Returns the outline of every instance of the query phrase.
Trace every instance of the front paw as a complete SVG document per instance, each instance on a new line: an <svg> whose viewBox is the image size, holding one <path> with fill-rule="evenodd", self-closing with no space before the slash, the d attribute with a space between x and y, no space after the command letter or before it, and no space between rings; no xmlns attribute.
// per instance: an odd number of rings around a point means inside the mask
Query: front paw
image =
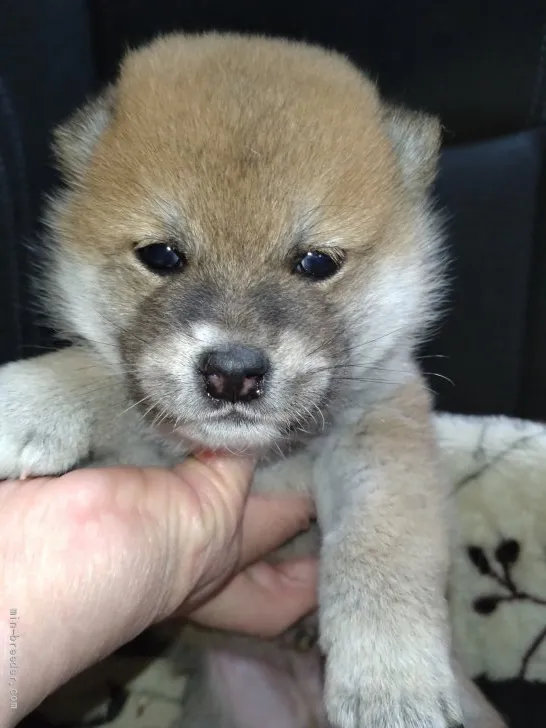
<svg viewBox="0 0 546 728"><path fill-rule="evenodd" d="M433 638L423 625L418 638L412 625L406 631L399 625L386 633L363 623L361 631L353 624L337 634L334 640L326 638L327 650L325 697L327 714L334 728L462 728L462 720L455 679L451 668L447 643L442 637ZM407 632L413 632L415 636L408 638Z"/></svg>
<svg viewBox="0 0 546 728"><path fill-rule="evenodd" d="M46 367L37 359L9 364L0 368L0 480L30 476L57 475L71 469L89 455L90 441L90 423L88 413L77 408L63 396L63 392Z"/></svg>
<svg viewBox="0 0 546 728"><path fill-rule="evenodd" d="M35 424L27 421L18 423L7 431L0 427L0 480L18 478L35 477L49 475L59 475L68 471L85 459L89 452L84 443L72 439L70 435L66 436L61 432L57 433L48 431Z"/></svg>

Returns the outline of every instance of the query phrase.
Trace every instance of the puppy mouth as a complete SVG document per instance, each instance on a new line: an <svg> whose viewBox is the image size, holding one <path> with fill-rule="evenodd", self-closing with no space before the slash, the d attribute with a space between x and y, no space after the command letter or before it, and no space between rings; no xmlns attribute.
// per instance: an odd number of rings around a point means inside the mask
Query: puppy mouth
<svg viewBox="0 0 546 728"><path fill-rule="evenodd" d="M215 451L225 451L244 454L260 454L289 441L300 427L300 422L284 420L242 412L235 408L226 408L224 412L208 413L204 418L186 419L178 419L173 416L155 420L151 414L146 417L153 430L167 442L180 446L188 446L192 451L203 449Z"/></svg>
<svg viewBox="0 0 546 728"><path fill-rule="evenodd" d="M189 445L191 449L228 450L240 452L262 453L273 448L285 447L323 431L326 425L325 414L328 409L328 398L324 396L317 401L308 401L300 405L293 399L283 403L258 400L247 402L215 401L212 407L208 401L196 401L183 408L175 401L165 405L160 400L153 408L145 408L146 403L137 405L143 420L151 432L161 437L166 443L184 447ZM142 399L142 388L138 386L132 394L134 398Z"/></svg>
<svg viewBox="0 0 546 728"><path fill-rule="evenodd" d="M234 425L240 425L251 424L256 422L256 417L249 417L248 414L239 412L235 410L236 411L232 411L218 415L216 419L220 422L226 423L230 423Z"/></svg>
<svg viewBox="0 0 546 728"><path fill-rule="evenodd" d="M254 413L252 414L241 412L235 409L230 409L229 411L210 413L200 418L195 418L191 419L187 418L165 417L159 422L148 415L146 418L154 428L165 432L170 431L183 431L189 428L193 429L221 427L228 426L235 429L239 428L244 429L263 426L274 427L285 429L282 425L273 418L258 416Z"/></svg>
<svg viewBox="0 0 546 728"><path fill-rule="evenodd" d="M191 451L201 450L224 451L241 454L259 454L268 450L279 440L279 429L275 425L257 422L233 413L221 418L190 423L170 423L164 422L154 428L166 441L183 446L188 446Z"/></svg>

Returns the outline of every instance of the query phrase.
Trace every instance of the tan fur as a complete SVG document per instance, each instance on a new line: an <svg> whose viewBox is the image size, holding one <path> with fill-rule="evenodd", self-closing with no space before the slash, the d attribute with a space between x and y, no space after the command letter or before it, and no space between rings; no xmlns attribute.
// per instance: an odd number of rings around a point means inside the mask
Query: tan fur
<svg viewBox="0 0 546 728"><path fill-rule="evenodd" d="M406 193L387 132L376 88L340 56L312 48L271 40L258 44L245 37L209 36L202 38L189 37L181 44L167 37L125 59L115 91L110 91L111 118L106 120L102 103L97 124L105 126L89 162L74 154L72 137L64 131L57 134L58 153L64 170L78 178L78 195L72 196L55 222L57 234L86 256L106 256L135 269L133 246L146 241L181 237L193 254L205 245L217 247L240 276L241 262L261 264L265 255L280 256L294 244L300 224L310 223L313 237L323 242L342 237L344 248L354 255L354 268L359 264L361 255L371 255L378 246L391 248L394 256L408 245L408 237L400 233ZM144 280L141 270L135 270L141 292L158 283L152 275ZM134 279L126 283L127 294L132 296ZM270 198L263 197L264 183L270 188Z"/></svg>
<svg viewBox="0 0 546 728"><path fill-rule="evenodd" d="M169 37L125 58L113 97L113 112L87 166L76 170L83 191L66 214L66 236L90 254L97 246L102 252L121 254L145 238L160 239L182 229L184 217L191 219L193 228L189 244L198 244L199 238L216 238L220 230L226 235L219 243L236 255L259 251L258 241L282 239L290 245L294 212L307 213L321 203L343 208L327 212L329 226L341 225L350 235L346 245L360 248L363 240L373 245L389 221L397 191L396 162L382 124L381 109L375 88L342 58L280 41L257 44L242 37L209 36L176 43ZM73 150L61 133L57 141L65 169L69 168ZM271 187L273 206L257 196L264 172ZM292 199L293 190L306 190L307 199ZM222 200L214 193L221 187L225 191Z"/></svg>

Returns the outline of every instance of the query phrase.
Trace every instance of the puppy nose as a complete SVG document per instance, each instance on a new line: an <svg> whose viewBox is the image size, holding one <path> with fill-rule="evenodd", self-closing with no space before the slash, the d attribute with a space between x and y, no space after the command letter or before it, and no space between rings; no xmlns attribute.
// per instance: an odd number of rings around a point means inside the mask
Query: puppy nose
<svg viewBox="0 0 546 728"><path fill-rule="evenodd" d="M204 378L206 391L212 399L233 402L248 402L260 397L262 393L263 378L269 368L269 362L263 351L238 345L231 345L220 349L208 351L203 355L199 369Z"/></svg>

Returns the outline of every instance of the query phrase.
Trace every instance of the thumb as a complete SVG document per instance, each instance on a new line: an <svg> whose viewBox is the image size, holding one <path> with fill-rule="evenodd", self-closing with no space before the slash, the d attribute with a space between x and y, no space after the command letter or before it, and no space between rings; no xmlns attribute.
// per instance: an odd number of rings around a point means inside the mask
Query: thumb
<svg viewBox="0 0 546 728"><path fill-rule="evenodd" d="M174 472L183 482L186 490L191 496L200 520L200 525L205 539L213 539L217 541L229 540L240 525L244 508L250 489L255 463L253 458L206 451L199 451L174 468Z"/></svg>

